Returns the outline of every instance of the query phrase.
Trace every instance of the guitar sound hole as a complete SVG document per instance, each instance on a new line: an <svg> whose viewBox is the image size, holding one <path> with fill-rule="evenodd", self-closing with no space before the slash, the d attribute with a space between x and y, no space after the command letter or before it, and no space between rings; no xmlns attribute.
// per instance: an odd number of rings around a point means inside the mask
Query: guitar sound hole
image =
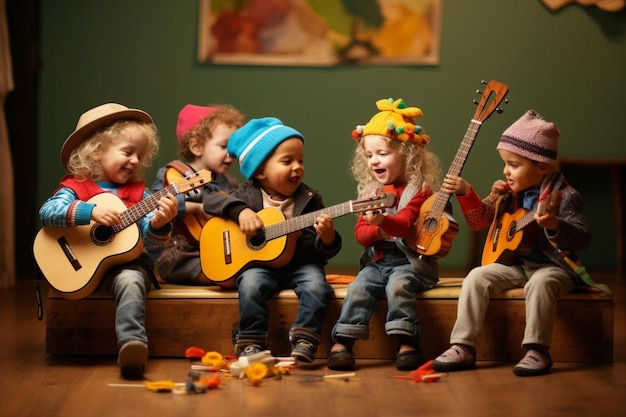
<svg viewBox="0 0 626 417"><path fill-rule="evenodd" d="M433 231L437 229L438 228L438 224L437 220L433 218L429 218L424 222L423 227L426 231Z"/></svg>
<svg viewBox="0 0 626 417"><path fill-rule="evenodd" d="M255 250L261 249L265 244L266 240L265 239L265 234L264 229L262 229L254 236L250 237L248 241L250 249Z"/></svg>
<svg viewBox="0 0 626 417"><path fill-rule="evenodd" d="M103 246L108 244L112 241L114 236L114 232L112 228L108 226L100 225L95 225L91 231L91 238L94 244L99 246Z"/></svg>
<svg viewBox="0 0 626 417"><path fill-rule="evenodd" d="M507 239L510 240L513 238L517 230L516 222L514 221L513 221L510 226L507 232Z"/></svg>

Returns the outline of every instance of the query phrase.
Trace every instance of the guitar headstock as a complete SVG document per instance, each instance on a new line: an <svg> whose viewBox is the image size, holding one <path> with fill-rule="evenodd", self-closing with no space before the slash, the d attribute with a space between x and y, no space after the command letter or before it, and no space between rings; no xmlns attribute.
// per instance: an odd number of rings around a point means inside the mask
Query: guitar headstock
<svg viewBox="0 0 626 417"><path fill-rule="evenodd" d="M394 193L383 193L381 194L370 198L352 201L352 212L360 212L370 210L374 210L387 208L395 206L396 197Z"/></svg>
<svg viewBox="0 0 626 417"><path fill-rule="evenodd" d="M177 193L186 193L190 191L201 187L206 185L210 183L211 179L211 171L204 169L200 170L200 171L193 173L174 183L172 185L175 189Z"/></svg>
<svg viewBox="0 0 626 417"><path fill-rule="evenodd" d="M477 94L482 94L480 101L473 100L476 105L478 106L474 115L473 119L480 122L484 122L486 120L495 112L502 113L502 109L498 107L503 100L507 103L505 97L509 90L505 84L494 80L487 82L483 80L481 83L486 85L484 91L477 90Z"/></svg>

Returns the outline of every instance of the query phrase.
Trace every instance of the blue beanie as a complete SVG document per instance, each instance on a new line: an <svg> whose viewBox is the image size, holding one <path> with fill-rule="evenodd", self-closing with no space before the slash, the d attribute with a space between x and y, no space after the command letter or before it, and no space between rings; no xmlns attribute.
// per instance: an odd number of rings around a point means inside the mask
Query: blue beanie
<svg viewBox="0 0 626 417"><path fill-rule="evenodd" d="M241 173L249 180L259 167L280 143L290 138L298 138L304 141L302 134L290 127L283 125L282 121L273 117L267 117L259 119L252 119L244 125L233 132L228 142L227 151L230 156L238 159Z"/></svg>

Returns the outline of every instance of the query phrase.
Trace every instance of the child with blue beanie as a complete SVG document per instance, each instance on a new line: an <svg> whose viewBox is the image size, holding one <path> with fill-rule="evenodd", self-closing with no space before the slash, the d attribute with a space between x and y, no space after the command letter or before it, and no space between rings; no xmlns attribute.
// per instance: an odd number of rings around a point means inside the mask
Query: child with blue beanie
<svg viewBox="0 0 626 417"><path fill-rule="evenodd" d="M310 363L314 361L322 330L322 326L332 294L332 289L326 280L325 269L326 262L338 253L342 245L342 240L329 215L319 213L313 226L306 227L288 237L289 246L296 238L294 253L286 264L279 267L271 263L256 263L241 272L235 277L239 300L239 328L235 340L235 353L240 356L250 356L269 348L269 315L267 300L279 291L289 288L294 290L300 301L296 318L290 328L291 356L301 362ZM258 237L263 231L264 223L258 212L264 209L273 208L279 210L286 220L323 209L324 205L320 193L303 183L304 171L304 137L299 131L285 125L277 118L267 117L251 120L232 134L227 146L228 153L238 160L241 172L247 180L228 195L217 192L206 193L203 199L204 210L211 215L227 218L236 222L243 233L250 237Z"/></svg>

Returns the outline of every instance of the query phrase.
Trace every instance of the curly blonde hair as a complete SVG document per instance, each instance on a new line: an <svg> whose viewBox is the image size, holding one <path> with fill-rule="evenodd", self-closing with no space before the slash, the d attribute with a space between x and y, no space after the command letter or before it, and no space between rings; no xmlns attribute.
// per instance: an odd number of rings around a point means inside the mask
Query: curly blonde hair
<svg viewBox="0 0 626 417"><path fill-rule="evenodd" d="M143 180L143 173L145 169L151 166L153 161L159 150L159 140L156 126L152 123L148 123L130 119L128 120L119 120L95 132L78 147L72 151L68 161L67 168L70 173L78 180L84 180L88 179L97 180L103 180L103 171L99 160L97 157L106 147L114 143L121 138L133 135L143 135L147 140L147 145L140 163L140 169L138 169L130 180L135 181Z"/></svg>
<svg viewBox="0 0 626 417"><path fill-rule="evenodd" d="M178 148L178 155L183 159L190 162L196 159L196 155L190 150L190 139L195 140L198 145L202 146L213 137L213 133L216 127L220 125L236 128L243 126L244 122L244 115L231 105L224 104L214 106L217 110L204 118L188 132L183 135Z"/></svg>
<svg viewBox="0 0 626 417"><path fill-rule="evenodd" d="M439 157L433 153L427 150L424 146L411 142L398 141L384 136L379 136L386 140L388 146L404 156L404 165L405 179L407 183L413 185L419 189L430 189L434 191L438 190L440 186L441 169ZM363 140L361 138L354 152L351 170L353 177L357 182L357 190L360 196L366 190L379 186L379 183L369 167L363 144Z"/></svg>

